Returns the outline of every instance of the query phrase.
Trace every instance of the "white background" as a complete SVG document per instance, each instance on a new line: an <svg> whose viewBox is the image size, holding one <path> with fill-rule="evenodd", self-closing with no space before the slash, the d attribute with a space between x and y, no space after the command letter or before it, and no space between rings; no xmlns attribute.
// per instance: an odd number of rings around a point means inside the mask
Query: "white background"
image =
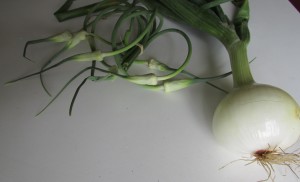
<svg viewBox="0 0 300 182"><path fill-rule="evenodd" d="M234 163L221 170L219 168L231 161L243 157L231 153L215 142L211 132L211 121L214 110L218 103L225 95L221 92L204 84L198 84L184 90L168 94L146 90L120 79L109 82L89 82L83 87L75 104L73 115L68 117L68 107L74 92L83 77L77 80L43 113L35 118L35 114L47 104L50 99L43 90L37 77L32 78L4 88L4 82L38 70L41 64L58 49L52 44L40 44L29 48L29 54L37 63L30 63L22 57L23 47L26 41L48 36L68 29L74 31L78 30L83 22L81 18L62 23L58 23L52 14L65 1L61 0L12 0L1 0L0 5L0 75L0 182L185 182L218 181L224 182L257 181L266 178L266 174L262 167L255 164L245 166L243 161ZM251 1L251 15L250 26L252 38L249 48L249 59L257 58L251 65L253 74L257 82L271 84L287 91L300 102L300 61L299 57L300 39L300 15L288 1L276 0ZM228 57L221 44L214 39L196 31L181 26L189 35L193 41L193 57L187 69L200 76L212 76L229 70ZM173 66L179 65L186 53L182 39L173 35L166 35L156 42L145 51L144 57L152 57L163 60ZM84 65L76 63L70 63L45 74L46 82L51 93L57 93L64 83ZM277 167L276 181L297 181L296 177L286 168ZM231 77L215 83L226 89L231 89ZM165 27L174 27L177 25L166 21ZM75 52L85 48L85 44L76 48ZM293 148L299 148L300 144L296 144ZM113 25L106 21L107 26ZM104 25L103 31L107 30Z"/></svg>

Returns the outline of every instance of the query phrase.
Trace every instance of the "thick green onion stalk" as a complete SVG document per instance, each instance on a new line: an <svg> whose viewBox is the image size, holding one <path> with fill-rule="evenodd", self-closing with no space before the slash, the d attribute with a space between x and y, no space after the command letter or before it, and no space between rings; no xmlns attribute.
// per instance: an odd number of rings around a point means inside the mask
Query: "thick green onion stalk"
<svg viewBox="0 0 300 182"><path fill-rule="evenodd" d="M300 136L300 108L296 101L286 92L278 88L268 85L255 83L251 73L247 51L247 47L250 41L250 32L248 26L250 15L249 0L136 0L132 1L124 0L104 0L81 7L72 9L73 0L67 0L54 14L58 21L62 22L79 17L84 17L83 25L79 30L72 32L68 31L45 38L29 41L25 46L23 56L30 60L26 55L28 45L44 42L65 43L64 47L47 61L38 72L7 82L12 83L34 76L39 75L44 90L50 95L45 85L42 74L63 64L78 62L91 62L91 65L83 69L73 76L59 92L53 97L49 103L41 112L45 110L62 92L67 86L85 72L89 71L90 75L83 80L76 90L71 102L69 114L71 114L74 103L80 88L88 81L108 81L117 77L151 90L170 92L182 89L199 82L203 82L225 92L224 90L214 85L209 81L223 78L232 74L234 87L221 102L215 112L213 119L213 131L217 140L228 149L244 154L250 154L249 159L242 159L250 163L258 162L268 174L266 181L275 177L273 165L280 165L287 166L298 177L292 167L300 165L300 155L284 151L294 144ZM219 40L227 50L232 71L224 74L205 78L197 77L184 69L189 62L192 52L192 45L187 34L177 29L163 29L163 16L182 24L186 24L200 31L205 32ZM152 41L167 33L176 33L182 36L186 42L188 49L186 57L181 66L175 69L157 60L151 59L142 61L139 57ZM120 15L111 34L111 39L107 40L97 33L97 24L115 14ZM87 41L90 46L90 50L84 53L76 54L53 63L62 54L78 45L83 41ZM135 64L145 65L150 72L140 75L129 74L128 70ZM222 10L221 3L231 2L235 7L235 14L231 20ZM128 28L119 42L120 35L118 34L123 24L129 22ZM97 43L109 45L112 51L104 52L97 47ZM107 61L107 57L113 58L113 64ZM157 71L164 74L156 74Z"/></svg>

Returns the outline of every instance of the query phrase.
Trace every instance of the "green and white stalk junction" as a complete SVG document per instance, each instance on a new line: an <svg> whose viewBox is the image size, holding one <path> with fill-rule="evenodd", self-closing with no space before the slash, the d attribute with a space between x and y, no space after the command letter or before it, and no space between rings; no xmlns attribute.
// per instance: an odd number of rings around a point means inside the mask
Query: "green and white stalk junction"
<svg viewBox="0 0 300 182"><path fill-rule="evenodd" d="M75 92L70 108L70 115L76 97L80 89L87 80L97 81L108 80L118 77L152 90L163 90L167 92L178 90L199 82L204 82L215 87L210 81L223 78L232 74L234 87L221 102L217 108L213 117L213 132L218 142L230 150L237 152L243 155L250 154L250 159L244 159L250 163L256 162L261 165L268 175L266 180L273 179L275 175L273 165L280 165L288 167L298 177L293 169L300 165L300 155L296 153L287 153L285 150L297 142L300 136L300 108L296 101L286 92L278 88L268 85L255 83L251 73L247 53L247 47L250 41L250 32L248 27L249 15L249 0L136 0L132 1L122 0L103 0L80 8L70 9L74 0L67 0L64 5L55 12L56 18L61 22L85 15L83 26L77 33L66 32L46 38L30 41L26 45L24 51L25 58L27 45L48 41L60 43L65 43L65 47L46 62L39 72L8 82L12 83L36 75L40 75L41 84L48 93L41 74L67 62L76 61L90 61L92 65L82 70L74 76L50 102L42 111L44 111L73 80L86 71L90 71L90 76L84 79ZM207 33L219 40L225 47L229 55L232 72L207 78L200 78L184 70L189 61L192 51L192 46L188 37L183 31L176 29L168 29L162 30L163 23L162 16L169 18ZM185 39L188 47L188 53L181 66L177 69L171 68L163 63L153 59L143 60L137 58L153 40L166 33L177 33ZM120 16L112 32L111 39L107 40L99 35L96 30L98 22L109 17L114 14L119 14ZM90 51L65 58L57 63L50 65L56 59L64 52L74 47L82 41L87 41L90 46ZM140 75L131 75L128 71L133 64L145 64L151 72ZM236 10L233 19L229 19L222 9L221 4L231 1ZM122 41L118 42L120 27L125 22L129 23L129 27L122 37ZM103 53L96 45L100 42L111 47L111 52ZM106 57L113 57L114 63L107 62ZM156 74L153 70L158 71L165 74ZM96 75L96 71L106 75ZM186 77L176 78L179 74ZM138 31L133 31L136 26ZM101 66L96 65L100 62Z"/></svg>

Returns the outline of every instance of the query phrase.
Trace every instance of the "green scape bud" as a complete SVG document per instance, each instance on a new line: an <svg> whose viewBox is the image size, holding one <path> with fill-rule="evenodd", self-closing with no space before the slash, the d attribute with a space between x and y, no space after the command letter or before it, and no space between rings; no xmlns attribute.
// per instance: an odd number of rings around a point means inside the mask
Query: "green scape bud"
<svg viewBox="0 0 300 182"><path fill-rule="evenodd" d="M89 33L83 30L82 30L78 32L73 34L73 37L70 41L68 48L72 48L74 47L81 42L81 41L86 39L86 38L89 34Z"/></svg>
<svg viewBox="0 0 300 182"><path fill-rule="evenodd" d="M66 31L64 32L53 36L48 39L50 41L59 43L62 42L66 42L71 40L73 36L72 35L69 31Z"/></svg>
<svg viewBox="0 0 300 182"><path fill-rule="evenodd" d="M97 51L86 53L78 54L67 59L72 60L79 62L92 61L102 61L104 57L104 56L101 51L97 50L99 51Z"/></svg>
<svg viewBox="0 0 300 182"><path fill-rule="evenodd" d="M183 80L178 80L168 81L164 82L164 91L168 93L171 92L179 90L187 87L193 84L194 82L195 84L195 80L191 79L181 79Z"/></svg>
<svg viewBox="0 0 300 182"><path fill-rule="evenodd" d="M150 74L141 75L137 76L131 76L124 78L127 80L133 83L141 85L157 85L158 81L157 82L157 78L155 74L150 73Z"/></svg>
<svg viewBox="0 0 300 182"><path fill-rule="evenodd" d="M168 71L169 69L170 68L166 65L154 59L152 59L148 61L148 66L150 69L162 71Z"/></svg>

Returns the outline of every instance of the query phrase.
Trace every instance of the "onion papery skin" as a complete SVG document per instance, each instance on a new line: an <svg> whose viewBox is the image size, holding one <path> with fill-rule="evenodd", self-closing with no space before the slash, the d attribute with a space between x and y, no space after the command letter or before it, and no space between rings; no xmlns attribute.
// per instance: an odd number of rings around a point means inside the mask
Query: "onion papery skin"
<svg viewBox="0 0 300 182"><path fill-rule="evenodd" d="M289 94L282 90L273 86L262 84L253 84L233 89L220 103L215 111L213 118L213 132L218 142L230 150L240 153L247 154L253 154L257 151L262 150L286 149L294 144L299 139L300 133L300 111L299 106L297 103Z"/></svg>

